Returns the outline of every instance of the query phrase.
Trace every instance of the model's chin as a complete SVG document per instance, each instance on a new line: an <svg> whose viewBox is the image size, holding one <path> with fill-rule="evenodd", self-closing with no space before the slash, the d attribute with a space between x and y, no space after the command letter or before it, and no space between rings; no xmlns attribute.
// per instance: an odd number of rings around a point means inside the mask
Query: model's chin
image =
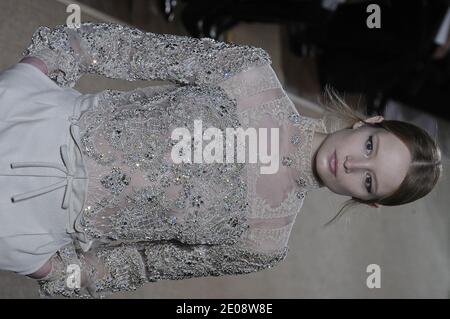
<svg viewBox="0 0 450 319"><path fill-rule="evenodd" d="M321 157L317 157L316 160L316 169L317 177L319 178L320 182L321 185L328 188L329 180L330 177L329 174L328 162L326 158Z"/></svg>

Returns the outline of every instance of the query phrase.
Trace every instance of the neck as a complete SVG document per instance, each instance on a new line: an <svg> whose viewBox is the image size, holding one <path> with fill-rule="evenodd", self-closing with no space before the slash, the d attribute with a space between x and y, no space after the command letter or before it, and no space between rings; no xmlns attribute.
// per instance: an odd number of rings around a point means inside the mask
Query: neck
<svg viewBox="0 0 450 319"><path fill-rule="evenodd" d="M324 186L322 182L317 174L316 167L316 156L318 151L320 147L324 141L328 136L328 134L319 132L316 131L314 134L312 143L311 158L312 171L314 175L319 182L320 186L322 187Z"/></svg>

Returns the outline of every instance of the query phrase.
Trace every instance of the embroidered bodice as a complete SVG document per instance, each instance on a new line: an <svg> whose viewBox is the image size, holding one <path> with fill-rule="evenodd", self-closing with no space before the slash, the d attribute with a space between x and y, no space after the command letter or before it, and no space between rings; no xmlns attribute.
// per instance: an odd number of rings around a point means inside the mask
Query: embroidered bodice
<svg viewBox="0 0 450 319"><path fill-rule="evenodd" d="M84 110L78 120L81 148L89 179L85 203L74 225L83 250L92 258L82 257L80 263L93 270L90 275L96 291L131 289L142 282L198 276L248 273L271 267L286 257L290 232L308 191L320 187L311 170L312 137L315 131L326 132L322 121L300 115L283 89L272 67L269 55L260 48L219 42L206 38L200 39L163 34L146 33L133 28L112 24L84 23L77 29L60 26L52 30L46 27L38 28L25 54L41 58L48 66L49 76L61 86L72 86L85 73L96 73L112 78L132 80L168 80L174 84L141 88L127 92L112 90L100 92L92 105ZM226 162L226 150L216 158L223 158L222 163L174 163L171 154L176 143L172 137L173 129L182 127L194 133L194 120L201 120L203 131L208 128L227 129L268 128L279 128L278 172L263 175L266 164L252 163ZM84 253L72 247L64 247L55 259L62 266ZM43 289L49 293L69 293L62 280L43 281ZM99 267L108 274L98 279ZM208 142L190 147L207 148ZM231 142L213 136L225 145ZM59 274L66 273L60 265ZM229 148L238 150L236 143Z"/></svg>

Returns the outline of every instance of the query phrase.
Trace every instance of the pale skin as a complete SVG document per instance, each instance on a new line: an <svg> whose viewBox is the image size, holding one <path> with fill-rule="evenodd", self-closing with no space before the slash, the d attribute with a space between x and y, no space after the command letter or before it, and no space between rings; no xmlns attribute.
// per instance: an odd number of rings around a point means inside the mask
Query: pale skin
<svg viewBox="0 0 450 319"><path fill-rule="evenodd" d="M356 122L351 129L345 129L329 134L316 132L313 139L312 156L312 168L322 187L326 187L336 194L367 200L377 199L389 195L397 189L405 177L411 161L411 155L405 144L394 135L380 128L369 127L362 122ZM31 64L48 76L48 71L45 63L38 58L32 57L25 57L19 62ZM35 279L44 278L53 268L50 260L35 273L27 275ZM336 151L338 159L336 177L329 169L329 157ZM381 115L365 119L369 123L377 123L385 120Z"/></svg>
<svg viewBox="0 0 450 319"><path fill-rule="evenodd" d="M352 128L340 130L331 134L315 133L313 144L313 170L320 181L321 187L325 186L334 193L364 200L379 199L389 195L397 190L407 173L411 160L411 155L408 148L398 137L382 128L370 127L361 121L354 124ZM337 155L337 167L336 176L329 170L329 160L335 150ZM385 119L381 116L376 116L365 120L369 123L379 123Z"/></svg>

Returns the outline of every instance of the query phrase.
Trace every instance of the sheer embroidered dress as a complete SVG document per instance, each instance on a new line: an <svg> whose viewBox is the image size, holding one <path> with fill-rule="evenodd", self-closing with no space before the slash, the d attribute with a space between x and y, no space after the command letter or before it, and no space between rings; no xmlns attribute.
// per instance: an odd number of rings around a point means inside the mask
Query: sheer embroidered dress
<svg viewBox="0 0 450 319"><path fill-rule="evenodd" d="M67 288L68 264L80 264L82 271L82 287L95 296L102 296L115 291L136 289L145 283L159 280L249 273L272 267L286 257L290 232L308 191L320 187L311 170L311 150L314 131L326 131L323 121L299 115L273 71L269 55L260 48L219 42L206 38L199 39L165 34L155 34L120 25L103 23L84 23L75 30L62 25L52 29L41 27L34 34L26 55L39 57L47 64L49 75L60 86L73 86L83 74L90 73L129 80L168 80L174 84L141 88L127 92L112 90L101 91L90 107L85 109L78 120L80 143L89 178L84 207L74 224L78 240L60 249L52 260L53 268L49 276L39 281L42 295L84 296L87 291ZM275 174L260 174L261 163L231 163L226 163L224 150L222 163L172 163L171 152L176 141L171 138L173 128L184 127L194 133L194 120L202 120L203 129L214 127L223 131L227 128L280 128L279 169Z"/></svg>

